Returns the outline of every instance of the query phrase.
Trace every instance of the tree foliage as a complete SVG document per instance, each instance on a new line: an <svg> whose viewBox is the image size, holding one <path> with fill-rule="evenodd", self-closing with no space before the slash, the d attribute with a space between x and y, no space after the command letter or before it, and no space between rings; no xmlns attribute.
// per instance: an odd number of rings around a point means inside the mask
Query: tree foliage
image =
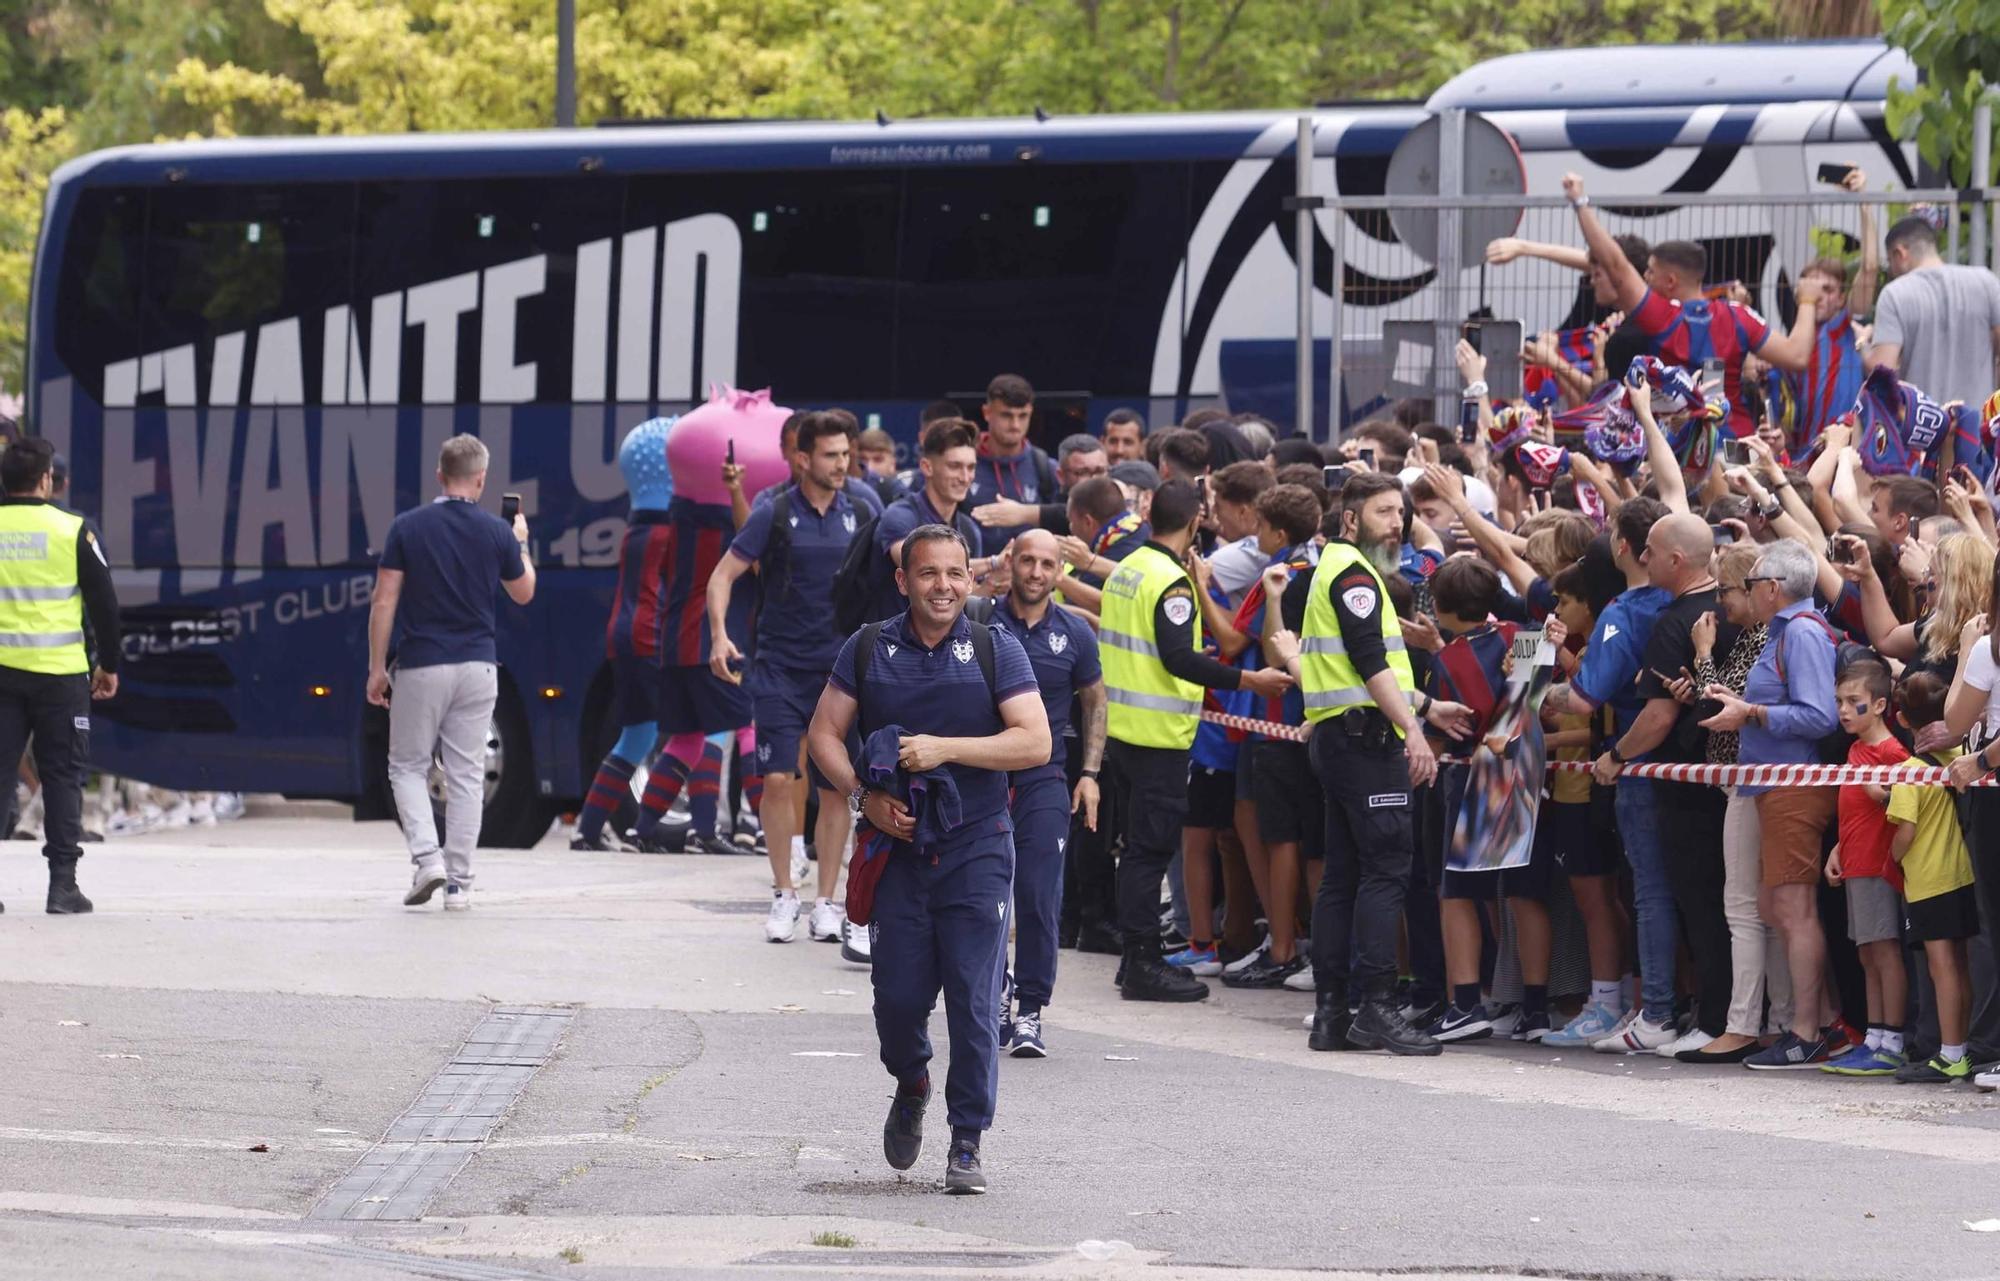
<svg viewBox="0 0 2000 1281"><path fill-rule="evenodd" d="M1022 115L1039 106L1059 114L1281 107L1347 98L1420 97L1473 62L1505 53L1555 45L1721 40L1816 32L1820 23L1854 24L1857 0L1628 0L1408 0L1396 6L1360 0L577 0L578 119L831 118ZM541 128L554 118L555 4L550 0L16 0L0 9L0 101L9 104L0 144L0 382L19 378L27 270L47 172L68 155L98 147L165 137ZM1944 0L1954 33L1976 33L1991 59L2000 0ZM1920 0L1882 0L1927 16Z"/></svg>
<svg viewBox="0 0 2000 1281"><path fill-rule="evenodd" d="M1922 157L1948 174L1953 185L1966 184L1971 170L1973 108L2000 83L2000 0L1881 0L1883 27L1890 40L1907 51L1924 76L1918 85L1892 84L1888 121L1901 137L1915 136ZM1973 185L1986 185L1992 175L1978 175Z"/></svg>

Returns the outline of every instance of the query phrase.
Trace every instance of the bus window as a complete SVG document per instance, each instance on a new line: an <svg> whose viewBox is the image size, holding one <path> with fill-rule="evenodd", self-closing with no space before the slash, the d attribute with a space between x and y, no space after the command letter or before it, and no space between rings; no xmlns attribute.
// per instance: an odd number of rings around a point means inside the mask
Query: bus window
<svg viewBox="0 0 2000 1281"><path fill-rule="evenodd" d="M356 263L356 306L368 306L378 296L405 290L400 402L556 402L604 400L603 349L609 336L610 254L624 188L620 179L571 174L520 179L414 180L364 184L360 199L359 242L369 247ZM426 367L425 332L417 313L432 304L411 299L408 292L429 286L442 302L477 304L459 315L456 370ZM596 374L573 378L573 359L584 350L597 356ZM488 335L510 350L484 351ZM572 326L580 326L583 339L573 345ZM580 307L575 294L580 287L587 294Z"/></svg>
<svg viewBox="0 0 2000 1281"><path fill-rule="evenodd" d="M166 188L151 193L148 226L145 290L139 306L145 352L157 352L193 343L204 375L199 381L199 399L210 404L248 403L253 397L275 404L318 400L320 346L308 338L317 334L326 308L349 301L353 189L349 185L288 185ZM254 348L237 386L216 386L212 366L215 340L235 333L246 333ZM263 351L260 325L295 318L301 325L298 339Z"/></svg>
<svg viewBox="0 0 2000 1281"><path fill-rule="evenodd" d="M734 382L747 387L773 386L782 400L795 404L884 398L893 382L897 245L901 176L893 170L662 175L634 178L626 216L628 227L664 226L662 288L671 292L661 311L682 318L688 327L662 336L662 362L670 380L657 388L661 401L698 400L705 389L691 377L697 365L687 347L698 337L704 349L700 369L719 367L705 321L736 313ZM671 242L683 234L695 237L707 262L701 274L702 306L693 297L694 278ZM733 223L741 261L735 279L729 278L726 228L698 221L720 215Z"/></svg>
<svg viewBox="0 0 2000 1281"><path fill-rule="evenodd" d="M989 168L910 172L903 252L899 395L924 399L950 388L980 387L1003 368L1028 374L1039 388L1143 395L1144 387L1100 387L1103 371L1149 369L1173 268L1186 250L1187 166L1183 164L1105 164L1086 166ZM985 335L1006 336L997 347Z"/></svg>
<svg viewBox="0 0 2000 1281"><path fill-rule="evenodd" d="M145 192L96 187L81 192L65 234L55 309L54 346L59 360L92 400L102 404L104 371L107 364L132 357L140 352L141 340L135 302L141 291L144 248Z"/></svg>

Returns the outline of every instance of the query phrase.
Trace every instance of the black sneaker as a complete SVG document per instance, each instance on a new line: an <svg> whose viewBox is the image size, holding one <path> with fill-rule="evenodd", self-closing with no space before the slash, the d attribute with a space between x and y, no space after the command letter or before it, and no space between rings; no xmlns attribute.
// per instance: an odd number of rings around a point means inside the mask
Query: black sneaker
<svg viewBox="0 0 2000 1281"><path fill-rule="evenodd" d="M1446 1002L1440 998L1425 1002L1409 1001L1399 1006L1402 1017L1414 1027L1426 1027L1443 1017L1447 1008Z"/></svg>
<svg viewBox="0 0 2000 1281"><path fill-rule="evenodd" d="M745 851L732 841L715 836L690 833L685 840L684 852L695 854L735 856Z"/></svg>
<svg viewBox="0 0 2000 1281"><path fill-rule="evenodd" d="M1387 997L1365 1000L1350 1024L1347 1035L1350 1044L1363 1050L1384 1049L1395 1055L1417 1056L1434 1056L1442 1053L1442 1044L1431 1036L1411 1025Z"/></svg>
<svg viewBox="0 0 2000 1281"><path fill-rule="evenodd" d="M1298 956L1287 962L1276 962L1266 954L1250 965L1240 970L1232 972L1226 969L1221 977L1224 985L1231 988L1264 990L1282 988L1286 979L1305 970L1306 966L1304 959Z"/></svg>
<svg viewBox="0 0 2000 1281"><path fill-rule="evenodd" d="M1123 955L1123 942L1119 930L1107 923L1093 921L1079 926L1075 947L1078 952L1111 955Z"/></svg>
<svg viewBox="0 0 2000 1281"><path fill-rule="evenodd" d="M979 1146L971 1140L954 1140L948 1159L944 1190L951 1195L981 1195L988 1190L981 1166Z"/></svg>
<svg viewBox="0 0 2000 1281"><path fill-rule="evenodd" d="M1169 928L1162 931L1160 948L1163 954L1171 954L1182 950L1189 946L1190 941L1176 928Z"/></svg>
<svg viewBox="0 0 2000 1281"><path fill-rule="evenodd" d="M1927 1060L1912 1060L1894 1072L1894 1080L1900 1083L1935 1084L1950 1084L1969 1080L1972 1075L1972 1069L1968 1059L1963 1057L1955 1061L1946 1061L1940 1056L1933 1056Z"/></svg>
<svg viewBox="0 0 2000 1281"><path fill-rule="evenodd" d="M1191 1002L1205 999L1210 993L1205 983L1157 958L1128 958L1123 968L1122 995L1124 999L1161 1002Z"/></svg>
<svg viewBox="0 0 2000 1281"><path fill-rule="evenodd" d="M921 1094L908 1093L900 1089L894 1094L883 1132L884 1155L888 1163L897 1170L907 1170L913 1166L921 1153L923 1138L923 1117L931 1094L928 1084Z"/></svg>
<svg viewBox="0 0 2000 1281"><path fill-rule="evenodd" d="M1447 1043L1484 1039L1492 1035L1492 1025L1482 1003L1467 1012L1450 1005L1441 1016L1424 1029L1436 1042Z"/></svg>

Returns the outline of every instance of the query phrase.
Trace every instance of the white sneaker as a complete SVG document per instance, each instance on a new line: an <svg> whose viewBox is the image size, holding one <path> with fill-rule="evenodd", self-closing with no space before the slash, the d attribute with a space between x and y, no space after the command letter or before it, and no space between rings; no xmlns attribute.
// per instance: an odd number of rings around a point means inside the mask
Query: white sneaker
<svg viewBox="0 0 2000 1281"><path fill-rule="evenodd" d="M190 826L192 819L192 806L183 798L179 803L166 811L162 816L161 825L169 829L178 829Z"/></svg>
<svg viewBox="0 0 2000 1281"><path fill-rule="evenodd" d="M1592 1049L1599 1053L1630 1054L1658 1050L1676 1039L1678 1033L1672 1023L1654 1024L1639 1013L1620 1031L1594 1043Z"/></svg>
<svg viewBox="0 0 2000 1281"><path fill-rule="evenodd" d="M801 905L795 894L779 892L774 894L765 926L767 941L775 943L788 943L793 941L801 911Z"/></svg>
<svg viewBox="0 0 2000 1281"><path fill-rule="evenodd" d="M1289 990L1301 992L1316 992L1316 985L1311 966L1307 966L1283 980L1283 986Z"/></svg>
<svg viewBox="0 0 2000 1281"><path fill-rule="evenodd" d="M223 822L233 821L243 817L246 807L241 794L235 793L216 793L212 808L216 819Z"/></svg>
<svg viewBox="0 0 2000 1281"><path fill-rule="evenodd" d="M217 820L213 801L206 794L189 804L189 818L191 825L207 827L216 826Z"/></svg>
<svg viewBox="0 0 2000 1281"><path fill-rule="evenodd" d="M1262 941L1249 952L1224 966L1220 967L1221 973L1238 973L1256 963L1267 954L1272 942L1268 931Z"/></svg>
<svg viewBox="0 0 2000 1281"><path fill-rule="evenodd" d="M841 958L852 963L867 965L872 964L872 942L871 927L863 926L857 927L843 915L841 926Z"/></svg>
<svg viewBox="0 0 2000 1281"><path fill-rule="evenodd" d="M439 863L427 863L419 865L414 869L411 887L403 900L405 906L418 906L427 903L435 892L446 885L447 879Z"/></svg>
<svg viewBox="0 0 2000 1281"><path fill-rule="evenodd" d="M1973 1075L1971 1079L1974 1086L1981 1092L1992 1092L2000 1088L2000 1066Z"/></svg>
<svg viewBox="0 0 2000 1281"><path fill-rule="evenodd" d="M450 912L470 911L471 905L470 887L450 883L446 889L443 905L443 910Z"/></svg>
<svg viewBox="0 0 2000 1281"><path fill-rule="evenodd" d="M151 828L141 817L132 815L121 808L110 815L105 824L106 836L120 838L143 834Z"/></svg>
<svg viewBox="0 0 2000 1281"><path fill-rule="evenodd" d="M1683 1034L1670 1043L1655 1050L1654 1053L1663 1058L1674 1059L1681 1053L1701 1049L1716 1039L1697 1027Z"/></svg>
<svg viewBox="0 0 2000 1281"><path fill-rule="evenodd" d="M817 901L810 914L808 928L809 938L814 942L840 943L844 916L843 911L829 900L822 899Z"/></svg>
<svg viewBox="0 0 2000 1281"><path fill-rule="evenodd" d="M801 849L791 853L790 878L795 886L807 884L811 877L814 866Z"/></svg>

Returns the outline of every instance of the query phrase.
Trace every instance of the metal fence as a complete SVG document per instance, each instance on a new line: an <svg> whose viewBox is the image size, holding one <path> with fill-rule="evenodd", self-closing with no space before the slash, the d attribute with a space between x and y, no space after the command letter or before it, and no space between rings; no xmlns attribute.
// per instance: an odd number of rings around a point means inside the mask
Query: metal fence
<svg viewBox="0 0 2000 1281"><path fill-rule="evenodd" d="M1333 434L1400 399L1430 396L1441 422L1455 419L1460 380L1453 353L1466 322L1487 320L1488 379L1497 397L1522 394L1519 341L1547 332L1579 328L1599 317L1587 274L1531 255L1489 264L1484 246L1500 237L1580 248L1584 243L1575 213L1561 196L1469 197L1333 197L1312 210L1315 254L1311 357L1312 418ZM1946 260L1992 267L2000 234L2000 190L1756 196L1691 194L1643 198L1599 195L1592 206L1608 232L1657 242L1691 240L1707 251L1709 287L1738 285L1771 325L1789 327L1795 316L1792 285L1807 264L1823 256L1842 259L1857 313L1866 313L1887 277L1881 238L1892 223L1911 212L1931 211Z"/></svg>

